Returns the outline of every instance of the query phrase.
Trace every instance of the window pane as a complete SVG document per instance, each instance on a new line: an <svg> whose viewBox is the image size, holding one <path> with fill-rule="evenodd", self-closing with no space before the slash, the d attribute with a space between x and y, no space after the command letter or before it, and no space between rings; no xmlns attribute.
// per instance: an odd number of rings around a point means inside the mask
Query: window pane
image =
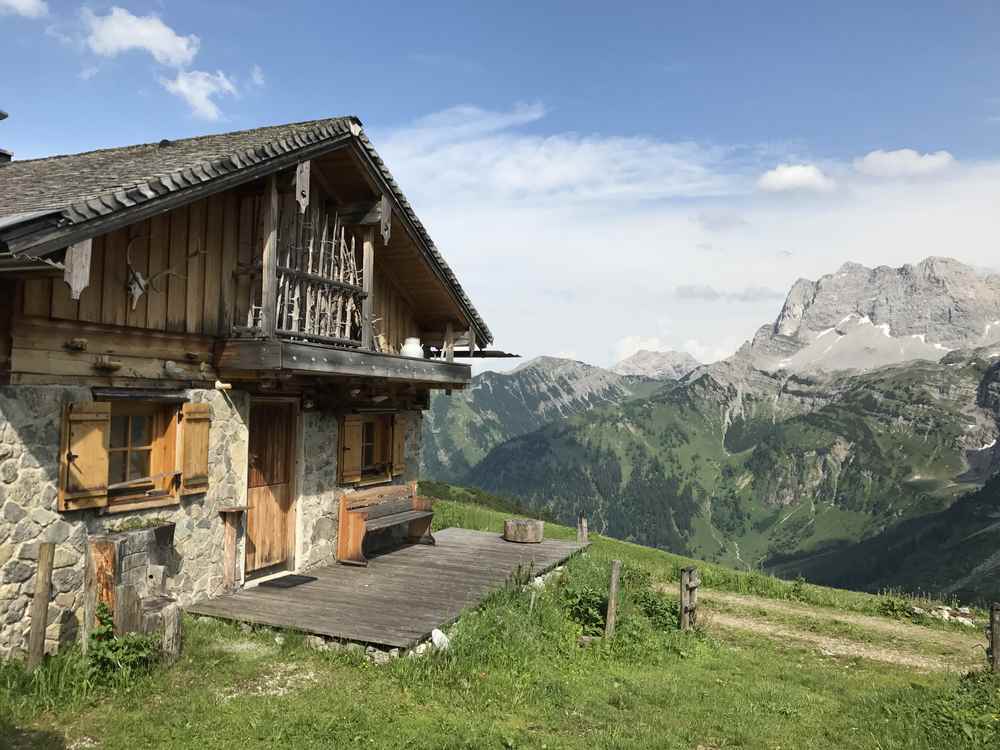
<svg viewBox="0 0 1000 750"><path fill-rule="evenodd" d="M364 467L369 467L373 465L375 461L374 453L375 427L374 422L367 422L363 424L362 455L362 463Z"/></svg>
<svg viewBox="0 0 1000 750"><path fill-rule="evenodd" d="M128 425L128 416L111 416L110 445L111 448L119 448L127 446Z"/></svg>
<svg viewBox="0 0 1000 750"><path fill-rule="evenodd" d="M129 452L129 460L128 473L129 479L134 479L150 475L150 450L134 450Z"/></svg>
<svg viewBox="0 0 1000 750"><path fill-rule="evenodd" d="M109 454L109 484L115 484L125 481L125 459L126 453L123 451L117 451Z"/></svg>
<svg viewBox="0 0 1000 750"><path fill-rule="evenodd" d="M152 442L152 417L148 416L133 416L131 419L131 444L133 447L140 446L149 446Z"/></svg>

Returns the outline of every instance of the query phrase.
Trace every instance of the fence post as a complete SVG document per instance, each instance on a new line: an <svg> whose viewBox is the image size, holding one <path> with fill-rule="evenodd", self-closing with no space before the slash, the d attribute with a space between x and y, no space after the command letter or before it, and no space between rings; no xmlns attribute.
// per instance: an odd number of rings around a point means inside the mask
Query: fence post
<svg viewBox="0 0 1000 750"><path fill-rule="evenodd" d="M1000 602L994 602L991 607L990 614L990 640L991 670L995 673L1000 674Z"/></svg>
<svg viewBox="0 0 1000 750"><path fill-rule="evenodd" d="M38 545L38 556L34 591L30 613L30 625L28 655L27 665L29 670L37 667L43 661L49 601L51 590L51 579L53 567L55 544L50 542L43 542Z"/></svg>
<svg viewBox="0 0 1000 750"><path fill-rule="evenodd" d="M700 578L696 567L688 567L681 570L680 585L680 630L687 630L696 626L697 622L697 590L700 585Z"/></svg>
<svg viewBox="0 0 1000 750"><path fill-rule="evenodd" d="M621 564L620 560L615 559L612 562L605 633L605 639L610 640L614 635L616 621L617 605Z"/></svg>
<svg viewBox="0 0 1000 750"><path fill-rule="evenodd" d="M577 532L577 543L584 544L588 543L588 524L586 516L581 512L578 519Z"/></svg>

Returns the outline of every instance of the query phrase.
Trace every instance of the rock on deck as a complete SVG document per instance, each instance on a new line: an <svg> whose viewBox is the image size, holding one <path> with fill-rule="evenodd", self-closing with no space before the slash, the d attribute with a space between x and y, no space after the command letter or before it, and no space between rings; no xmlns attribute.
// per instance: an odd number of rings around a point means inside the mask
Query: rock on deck
<svg viewBox="0 0 1000 750"><path fill-rule="evenodd" d="M477 605L491 592L501 587L520 566L538 575L556 566L587 545L561 540L545 540L538 544L520 544L504 541L498 534L450 527L435 534L436 546L411 545L372 557L367 567L333 565L307 571L313 579L287 588L262 584L214 599L200 601L188 608L190 613L290 629L378 646L408 648L427 638L433 628L441 628L455 620L464 609Z"/></svg>

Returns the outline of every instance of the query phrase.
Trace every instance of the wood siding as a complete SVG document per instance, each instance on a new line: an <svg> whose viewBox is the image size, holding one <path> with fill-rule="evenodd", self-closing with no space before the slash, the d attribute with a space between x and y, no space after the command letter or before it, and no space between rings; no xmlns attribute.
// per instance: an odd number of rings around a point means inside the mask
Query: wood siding
<svg viewBox="0 0 1000 750"><path fill-rule="evenodd" d="M377 261L378 252L376 248L376 260L373 289L373 316L375 320L374 328L377 336L382 337L386 347L384 351L399 353L407 337L420 337L420 330L414 318L412 306L402 293L397 283Z"/></svg>
<svg viewBox="0 0 1000 750"><path fill-rule="evenodd" d="M237 260L237 226L257 230L256 221L242 222L241 217L254 215L261 196L240 196L233 192L218 195L93 239L90 282L78 301L71 299L68 285L59 276L25 280L22 312L25 316L216 337L228 335L233 313L223 308L232 304L231 287ZM132 307L128 291L129 259L134 270L153 283ZM239 238L246 250L240 257L249 265L259 242L254 230ZM245 282L246 296L249 301L249 281Z"/></svg>

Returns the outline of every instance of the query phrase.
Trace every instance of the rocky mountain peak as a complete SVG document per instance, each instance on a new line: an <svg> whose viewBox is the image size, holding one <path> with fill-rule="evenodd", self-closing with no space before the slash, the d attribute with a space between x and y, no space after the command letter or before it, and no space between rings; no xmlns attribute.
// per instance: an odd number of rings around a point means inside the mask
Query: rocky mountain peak
<svg viewBox="0 0 1000 750"><path fill-rule="evenodd" d="M914 359L938 359L949 350L986 345L1000 339L1000 276L989 274L951 258L929 257L918 263L897 267L881 266L874 268L851 262L843 264L835 273L824 275L817 280L799 279L792 287L774 324L760 329L745 355L763 369L815 370L866 369Z"/></svg>
<svg viewBox="0 0 1000 750"><path fill-rule="evenodd" d="M693 356L686 352L676 351L661 351L641 350L612 366L612 371L620 375L640 376L658 380L679 380L698 367L700 363Z"/></svg>

